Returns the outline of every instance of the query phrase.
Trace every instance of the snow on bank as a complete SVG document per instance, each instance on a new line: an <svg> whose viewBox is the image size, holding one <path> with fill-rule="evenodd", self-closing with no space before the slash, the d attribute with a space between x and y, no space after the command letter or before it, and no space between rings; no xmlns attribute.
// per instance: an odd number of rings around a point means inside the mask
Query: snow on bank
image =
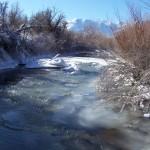
<svg viewBox="0 0 150 150"><path fill-rule="evenodd" d="M90 64L94 65L103 66L107 65L106 61L103 59L94 58L86 57L59 57L59 55L57 55L53 58L50 57L52 56L38 57L33 57L29 59L24 62L26 68L61 68L66 71L70 72L77 71L78 69L78 65L81 64ZM6 54L4 54L5 52L2 53L6 56L4 56L5 60L0 59L0 69L4 69L13 68L17 67L19 63L15 62L11 57Z"/></svg>
<svg viewBox="0 0 150 150"><path fill-rule="evenodd" d="M49 68L47 67L52 68L57 66L55 65L51 62L51 59L47 58L43 58L41 59L37 59L29 61L26 65L26 68Z"/></svg>
<svg viewBox="0 0 150 150"><path fill-rule="evenodd" d="M146 114L142 115L147 118L150 118L150 113L148 113Z"/></svg>
<svg viewBox="0 0 150 150"><path fill-rule="evenodd" d="M45 58L37 59L33 61L29 61L31 62L27 63L26 68L57 68L57 67L69 72L73 72L78 70L78 65L81 64L87 63L90 64L96 65L103 66L107 65L106 61L102 59L95 58L83 57L58 57L53 59Z"/></svg>
<svg viewBox="0 0 150 150"><path fill-rule="evenodd" d="M93 63L97 64L101 66L103 66L107 65L106 61L103 59L96 58L86 57L62 57L63 60L64 58L64 62L65 61L69 64L84 63Z"/></svg>

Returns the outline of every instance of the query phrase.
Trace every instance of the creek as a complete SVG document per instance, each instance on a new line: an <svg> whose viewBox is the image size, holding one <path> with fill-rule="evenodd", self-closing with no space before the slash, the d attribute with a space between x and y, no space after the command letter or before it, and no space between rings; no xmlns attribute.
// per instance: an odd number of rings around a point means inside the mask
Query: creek
<svg viewBox="0 0 150 150"><path fill-rule="evenodd" d="M80 70L76 73L71 73L58 69L27 69L23 68L19 69L5 70L0 72L1 76L0 83L0 150L102 150L100 149L109 150L150 150L150 120L146 118L140 117L140 113L134 112L130 114L127 112L118 113L115 108L115 104L100 99L100 95L96 89L96 82L100 74L100 67L92 64L85 64L79 64Z"/></svg>

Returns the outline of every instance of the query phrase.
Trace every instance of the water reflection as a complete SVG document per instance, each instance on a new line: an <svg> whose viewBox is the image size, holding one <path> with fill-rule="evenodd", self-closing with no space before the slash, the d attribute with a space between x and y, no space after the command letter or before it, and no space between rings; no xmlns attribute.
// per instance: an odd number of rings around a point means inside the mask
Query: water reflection
<svg viewBox="0 0 150 150"><path fill-rule="evenodd" d="M16 69L0 70L0 85L13 85L17 84L21 81L22 81L25 76L33 74L43 75L43 78L46 73L47 75L47 70L45 69L28 69L28 70L24 68L16 68Z"/></svg>
<svg viewBox="0 0 150 150"><path fill-rule="evenodd" d="M11 69L9 70L1 71L0 74L1 79L0 77L0 83L1 85L16 84L22 80L23 78L23 76L21 75L23 72L23 70L13 69L12 71Z"/></svg>

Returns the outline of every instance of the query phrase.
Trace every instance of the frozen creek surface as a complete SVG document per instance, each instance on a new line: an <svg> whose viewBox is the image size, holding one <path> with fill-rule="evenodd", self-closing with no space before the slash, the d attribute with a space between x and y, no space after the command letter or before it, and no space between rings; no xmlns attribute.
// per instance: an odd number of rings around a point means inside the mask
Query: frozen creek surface
<svg viewBox="0 0 150 150"><path fill-rule="evenodd" d="M98 150L102 149L107 150L150 150L150 120L142 117L142 114L138 113L126 113L128 112L118 113L114 104L100 99L100 94L98 94L95 87L96 81L100 73L100 65L95 63L82 63L78 65L78 72L72 73L59 69L20 69L6 70L1 72L0 87L0 150Z"/></svg>

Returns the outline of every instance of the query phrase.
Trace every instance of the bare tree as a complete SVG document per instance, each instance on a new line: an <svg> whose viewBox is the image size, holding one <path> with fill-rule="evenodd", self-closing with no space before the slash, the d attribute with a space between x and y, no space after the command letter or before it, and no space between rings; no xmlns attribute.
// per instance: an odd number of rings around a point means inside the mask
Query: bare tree
<svg viewBox="0 0 150 150"><path fill-rule="evenodd" d="M21 25L22 25L28 22L27 17L28 16L23 15L18 3L16 3L12 5L10 10L8 14L8 21L9 27L16 29L19 29Z"/></svg>
<svg viewBox="0 0 150 150"><path fill-rule="evenodd" d="M145 1L146 0L140 0L147 6L148 6L149 9L150 7L150 3Z"/></svg>
<svg viewBox="0 0 150 150"><path fill-rule="evenodd" d="M2 29L7 28L7 14L8 2L0 2L0 24Z"/></svg>
<svg viewBox="0 0 150 150"><path fill-rule="evenodd" d="M48 34L52 32L54 33L54 32L58 35L60 31L64 30L65 28L66 30L66 25L65 16L57 10L55 8L51 9L47 8L46 10L42 11L39 12L32 16L30 20L30 25L32 26L36 26L36 28L32 30L34 31L32 32L43 33L41 32Z"/></svg>

